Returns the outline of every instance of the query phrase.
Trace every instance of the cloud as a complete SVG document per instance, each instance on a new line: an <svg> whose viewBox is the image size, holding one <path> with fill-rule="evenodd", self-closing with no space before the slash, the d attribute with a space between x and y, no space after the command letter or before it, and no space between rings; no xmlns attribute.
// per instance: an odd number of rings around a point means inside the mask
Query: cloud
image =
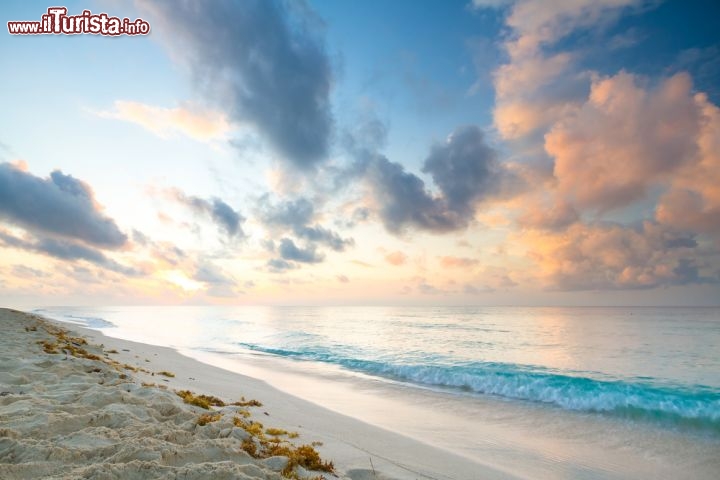
<svg viewBox="0 0 720 480"><path fill-rule="evenodd" d="M444 268L468 268L473 267L479 264L479 260L465 257L443 256L439 257L440 265Z"/></svg>
<svg viewBox="0 0 720 480"><path fill-rule="evenodd" d="M163 265L173 267L177 266L187 259L187 254L181 249L171 242L151 242L151 250L153 258L158 261Z"/></svg>
<svg viewBox="0 0 720 480"><path fill-rule="evenodd" d="M298 267L294 263L288 262L282 259L272 259L267 262L267 264L271 272L276 273L280 273L289 270L297 268Z"/></svg>
<svg viewBox="0 0 720 480"><path fill-rule="evenodd" d="M554 44L576 30L586 28L593 28L597 29L605 27L616 20L624 10L631 8L639 8L653 3L653 0L585 0L546 2L542 3L532 0L521 0L516 2L506 21L507 25L512 28L514 33L509 49L510 53L516 56L531 55L537 52L540 48Z"/></svg>
<svg viewBox="0 0 720 480"><path fill-rule="evenodd" d="M450 292L448 292L428 283L425 280L421 280L417 286L418 292L424 295L442 295Z"/></svg>
<svg viewBox="0 0 720 480"><path fill-rule="evenodd" d="M312 225L315 215L315 211L312 202L305 198L299 198L295 200L279 202L276 206L270 203L269 197L265 195L260 199L259 216L260 220L267 226L280 232L292 231L297 238L306 240L310 242L322 244L338 252L343 251L354 244L354 240L350 238L341 238L339 234L316 224Z"/></svg>
<svg viewBox="0 0 720 480"><path fill-rule="evenodd" d="M555 161L554 174L559 192L579 207L604 211L628 205L644 197L650 185L669 183L675 174L690 164L696 163L698 155L697 138L701 128L702 109L692 94L692 82L687 74L678 74L662 82L652 90L640 87L638 78L623 71L614 76L594 80L588 99L577 112L558 122L546 136L545 149Z"/></svg>
<svg viewBox="0 0 720 480"><path fill-rule="evenodd" d="M48 179L37 177L8 163L0 163L0 217L30 231L48 235L54 235L80 241L102 248L120 248L126 244L127 238L119 229L114 221L103 214L101 208L96 202L92 190L88 184L58 170L53 171Z"/></svg>
<svg viewBox="0 0 720 480"><path fill-rule="evenodd" d="M535 201L524 206L524 210L518 218L517 221L520 226L529 228L546 229L559 231L580 220L580 214L571 204L564 200L556 200L555 203L549 204Z"/></svg>
<svg viewBox="0 0 720 480"><path fill-rule="evenodd" d="M215 223L231 237L244 238L245 234L242 228L242 224L245 220L245 218L221 199L216 197L209 199L204 199L199 197L187 195L178 189L170 189L168 192L173 199L188 207L196 213L208 215Z"/></svg>
<svg viewBox="0 0 720 480"><path fill-rule="evenodd" d="M335 251L342 252L349 246L353 246L355 241L351 238L345 239L340 237L336 232L326 229L317 225L313 227L309 227L305 226L296 228L294 231L297 237L308 240L308 241L322 243Z"/></svg>
<svg viewBox="0 0 720 480"><path fill-rule="evenodd" d="M474 295L490 293L494 293L496 290L490 286L484 285L479 288L474 286L470 284L466 284L463 289L463 293L470 295Z"/></svg>
<svg viewBox="0 0 720 480"><path fill-rule="evenodd" d="M352 262L353 264L367 268L373 268L373 265L363 261L359 260L351 260L351 264Z"/></svg>
<svg viewBox="0 0 720 480"><path fill-rule="evenodd" d="M622 71L612 76L593 75L588 94L548 125L543 147L554 164L551 178L537 184L539 188L525 197L516 222L524 229L521 240L536 261L549 288L564 290L598 290L631 289L718 282L718 254L712 245L720 232L720 111L704 93L695 93L689 74L681 73L652 82L647 79ZM655 214L637 226L601 221L611 215L616 219L653 205Z"/></svg>
<svg viewBox="0 0 720 480"><path fill-rule="evenodd" d="M355 124L352 129L347 130L344 135L343 140L344 147L349 151L356 155L364 153L378 151L385 147L387 143L388 130L387 125L373 115Z"/></svg>
<svg viewBox="0 0 720 480"><path fill-rule="evenodd" d="M23 278L31 278L33 279L49 277L50 275L49 273L20 264L15 264L12 268L12 275Z"/></svg>
<svg viewBox="0 0 720 480"><path fill-rule="evenodd" d="M342 283L347 283L349 282L349 278L347 276L343 275L337 275L336 277L339 282Z"/></svg>
<svg viewBox="0 0 720 480"><path fill-rule="evenodd" d="M409 225L422 229L440 232L455 230L464 226L463 219L458 217L455 213L447 210L442 200L434 197L428 192L422 179L411 173L405 171L404 167L398 163L392 162L381 156L377 156L367 170L367 178L373 191L374 199L378 206L380 216L387 230L398 234Z"/></svg>
<svg viewBox="0 0 720 480"><path fill-rule="evenodd" d="M202 261L196 266L196 270L191 279L211 285L235 285L235 282L233 278L211 262Z"/></svg>
<svg viewBox="0 0 720 480"><path fill-rule="evenodd" d="M638 10L653 4L653 0L584 0L561 2L538 2L530 0L520 0L513 3L506 20L510 32L504 45L509 60L493 73L496 95L496 103L493 115L495 127L504 139L520 139L544 130L566 114L585 96L589 79L586 73L577 69L574 63L575 57L572 53L552 51L559 42L575 31L588 29L599 30L606 27L616 20L622 13L632 9ZM488 4L486 0L477 4Z"/></svg>
<svg viewBox="0 0 720 480"><path fill-rule="evenodd" d="M471 0L471 6L476 9L489 8L499 8L507 6L512 4L515 0Z"/></svg>
<svg viewBox="0 0 720 480"><path fill-rule="evenodd" d="M260 216L265 224L295 227L306 225L312 221L314 216L314 206L307 198L299 198L295 200L282 202L276 205L270 204L268 195L261 198L261 211Z"/></svg>
<svg viewBox="0 0 720 480"><path fill-rule="evenodd" d="M308 170L326 158L333 124L329 98L332 81L331 66L322 41L308 16L296 8L290 12L285 2L266 0L250 0L239 2L227 0L214 2L210 8L204 2L189 0L178 1L144 0L139 4L151 14L155 32L162 32L173 57L189 68L196 86L210 101L222 107L233 122L252 124L264 135L290 165Z"/></svg>
<svg viewBox="0 0 720 480"><path fill-rule="evenodd" d="M442 143L434 145L424 163L422 171L431 175L434 183L440 190L449 210L456 212L462 216L472 216L474 212L474 203L486 197L496 195L503 189L506 175L496 157L496 152L486 144L482 130L476 126L459 127Z"/></svg>
<svg viewBox="0 0 720 480"><path fill-rule="evenodd" d="M681 229L720 235L720 109L709 102L705 94L695 94L693 99L700 112L700 129L696 133L696 143L695 147L697 154L693 161L687 163L672 176L670 188L659 200L656 210L656 219L662 223ZM686 133L692 136L692 131Z"/></svg>
<svg viewBox="0 0 720 480"><path fill-rule="evenodd" d="M681 51L678 55L670 70L681 71L691 71L698 89L708 94L710 98L716 101L720 98L720 87L717 80L720 75L720 45L716 44L703 48L692 48Z"/></svg>
<svg viewBox="0 0 720 480"><path fill-rule="evenodd" d="M136 269L122 265L115 261L109 258L99 250L92 248L70 240L49 238L28 239L16 237L5 231L0 229L0 243L7 247L20 249L47 255L58 259L70 261L83 260L108 270L130 276L140 275L142 272Z"/></svg>
<svg viewBox="0 0 720 480"><path fill-rule="evenodd" d="M114 104L114 110L95 112L100 117L120 120L138 124L161 138L166 139L181 134L202 142L227 139L228 135L232 128L226 117L220 112L208 110L192 104L185 104L172 108L166 108L148 105L139 102L116 100Z"/></svg>
<svg viewBox="0 0 720 480"><path fill-rule="evenodd" d="M714 272L710 264L702 264L698 261L699 247L693 236L679 232L653 222L646 222L637 226L626 226L610 223L589 225L576 223L563 232L554 233L526 232L524 240L530 247L530 254L540 268L542 277L547 283L548 288L564 290L601 290L653 288L664 285L678 285L720 282L717 267Z"/></svg>
<svg viewBox="0 0 720 480"><path fill-rule="evenodd" d="M395 251L385 255L385 261L392 265L399 266L405 264L407 260L407 255L400 251Z"/></svg>
<svg viewBox="0 0 720 480"><path fill-rule="evenodd" d="M640 30L634 27L627 30L612 36L608 41L608 45L607 46L609 50L619 50L635 46L646 39L646 34Z"/></svg>
<svg viewBox="0 0 720 480"><path fill-rule="evenodd" d="M520 139L548 127L552 122L565 115L586 92L587 79L584 73L571 72L571 56L563 53L547 57L538 54L534 57L518 59L499 67L493 74L496 96L496 101L493 117L495 126L502 137L506 139Z"/></svg>
<svg viewBox="0 0 720 480"><path fill-rule="evenodd" d="M207 295L215 297L222 297L226 298L233 297L244 292L236 290L236 283L233 277L209 261L202 260L196 265L196 269L192 277L193 280L204 283L206 287L205 291Z"/></svg>
<svg viewBox="0 0 720 480"><path fill-rule="evenodd" d="M280 243L278 251L283 260L294 261L302 263L318 263L324 261L324 255L316 251L316 246L311 244L304 248L299 248L291 239L283 238Z"/></svg>
<svg viewBox="0 0 720 480"><path fill-rule="evenodd" d="M495 152L486 145L482 131L476 126L458 127L444 142L433 146L423 166L423 172L430 174L441 193L434 196L426 187L424 181L414 174L405 171L404 167L380 155L371 156L366 163L365 172L382 220L387 230L393 233L399 233L409 226L437 233L453 231L465 228L473 220L478 203L486 200L510 198L519 187L519 181L507 167L497 161Z"/></svg>
<svg viewBox="0 0 720 480"><path fill-rule="evenodd" d="M209 211L212 218L227 231L230 236L245 236L239 224L245 220L239 213L234 210L227 204L218 198L212 198L212 205Z"/></svg>

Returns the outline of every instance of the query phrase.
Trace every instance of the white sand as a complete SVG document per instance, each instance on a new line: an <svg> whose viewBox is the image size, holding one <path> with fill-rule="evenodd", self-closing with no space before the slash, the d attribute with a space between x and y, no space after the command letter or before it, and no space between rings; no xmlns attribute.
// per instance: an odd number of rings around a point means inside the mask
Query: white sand
<svg viewBox="0 0 720 480"><path fill-rule="evenodd" d="M72 327L92 344L103 344L105 352L116 349L117 354L104 354L101 347L83 346L88 352L149 371L120 370L104 362L60 354L46 354L38 341L55 339L43 326L49 324L35 316L2 309L0 317L0 478L171 479L283 479L279 472L287 461L278 457L262 460L253 458L240 449L242 440L249 436L245 430L235 427L231 421L239 407L215 407L223 416L217 421L201 427L196 422L206 410L186 404L172 391L183 389L219 397L229 403L243 397L260 400L264 406L252 409L252 420L262 422L265 426L299 432L295 445L323 442L317 449L324 459L334 461L337 478L357 480L456 479L510 478L504 474L450 453L332 412L281 392L260 381L195 361L170 349L110 338L91 330ZM176 376L171 379L151 372L172 371ZM321 474L297 467L300 476ZM163 384L167 389L143 386L141 382ZM37 325L36 332L25 329ZM324 472L327 479L336 478Z"/></svg>

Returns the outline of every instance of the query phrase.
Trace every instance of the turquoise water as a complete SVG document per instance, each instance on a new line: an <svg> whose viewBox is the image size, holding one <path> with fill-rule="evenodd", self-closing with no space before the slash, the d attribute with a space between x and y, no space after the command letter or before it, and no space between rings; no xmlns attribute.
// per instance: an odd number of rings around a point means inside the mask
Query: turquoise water
<svg viewBox="0 0 720 480"><path fill-rule="evenodd" d="M410 387L434 389L447 395L483 398L491 397L552 408L615 417L641 423L648 422L673 428L703 430L712 436L720 435L720 308L543 308L397 307L143 307L77 308L53 307L34 310L45 316L102 330L108 335L186 350L230 356L255 352L291 360L300 365L327 366L402 383Z"/></svg>

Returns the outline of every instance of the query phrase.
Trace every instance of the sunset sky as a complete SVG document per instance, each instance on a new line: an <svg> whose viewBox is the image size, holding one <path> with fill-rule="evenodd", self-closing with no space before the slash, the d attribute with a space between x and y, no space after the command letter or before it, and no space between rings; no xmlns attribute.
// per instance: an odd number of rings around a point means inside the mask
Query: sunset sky
<svg viewBox="0 0 720 480"><path fill-rule="evenodd" d="M6 21L39 19L53 3L13 0L1 6L0 72L0 302L10 306L106 304L382 304L537 305L718 304L720 288L720 2L640 0L290 1L102 0L64 3L71 15L90 11L150 22L148 36L50 35L9 35Z"/></svg>

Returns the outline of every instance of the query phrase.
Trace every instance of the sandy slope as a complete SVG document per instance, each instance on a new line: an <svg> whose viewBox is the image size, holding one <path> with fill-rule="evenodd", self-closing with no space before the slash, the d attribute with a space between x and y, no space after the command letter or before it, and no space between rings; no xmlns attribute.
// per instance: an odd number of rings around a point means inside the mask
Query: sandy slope
<svg viewBox="0 0 720 480"><path fill-rule="evenodd" d="M338 477L352 480L508 478L502 474L454 455L337 414L273 389L263 382L197 362L170 349L109 338L89 329L73 328L93 343L103 344L105 348L82 345L89 355L98 355L103 361L77 357L67 353L47 354L37 342L58 340L46 330L57 328L35 316L9 310L0 311L0 478L38 478L145 479L150 478L281 479L279 472L288 462L283 458L255 459L242 450L242 441L250 437L246 431L232 424L239 410L251 410L251 421L300 433L292 442L296 445L319 441L324 444L318 448L323 457L335 462ZM264 406L249 409L235 406L214 408L222 414L218 420L201 427L197 422L200 416L208 411L184 403L173 391L183 389L217 396L228 402L244 397L260 399ZM318 475L297 467L294 471L301 476ZM175 377L166 377L156 373L164 370L174 373ZM142 384L154 383L167 388Z"/></svg>

